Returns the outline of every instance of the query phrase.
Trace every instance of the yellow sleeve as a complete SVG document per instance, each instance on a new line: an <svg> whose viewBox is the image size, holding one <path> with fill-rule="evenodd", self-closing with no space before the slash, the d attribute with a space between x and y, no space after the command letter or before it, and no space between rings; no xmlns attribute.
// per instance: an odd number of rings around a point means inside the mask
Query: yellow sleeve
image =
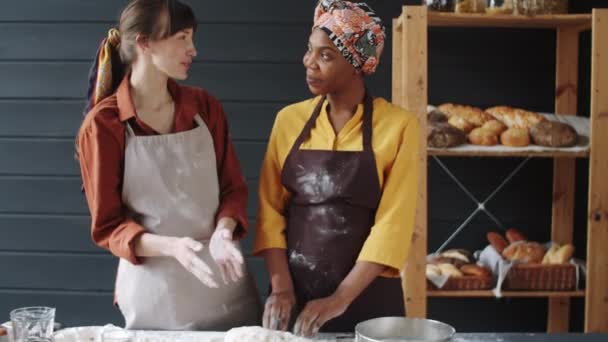
<svg viewBox="0 0 608 342"><path fill-rule="evenodd" d="M388 277L397 277L404 266L409 252L415 221L415 213L418 190L419 166L419 148L420 130L417 118L413 117L408 123L402 134L399 149L391 169L387 172L382 191L382 196L376 214L375 222L358 258L358 261L368 261L391 267L381 275Z"/></svg>
<svg viewBox="0 0 608 342"><path fill-rule="evenodd" d="M279 149L281 145L279 139L281 127L279 123L280 113L276 119L272 130L267 149L260 172L257 215L255 239L253 251L254 255L257 255L265 249L274 248L280 248L287 249L287 244L285 234L286 220L283 214L287 199L288 193L281 183L281 166Z"/></svg>

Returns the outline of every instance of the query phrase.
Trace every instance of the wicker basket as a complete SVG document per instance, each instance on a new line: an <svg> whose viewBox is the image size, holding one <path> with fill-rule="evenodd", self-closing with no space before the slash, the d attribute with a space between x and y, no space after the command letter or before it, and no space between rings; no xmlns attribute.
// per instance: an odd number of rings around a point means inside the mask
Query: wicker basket
<svg viewBox="0 0 608 342"><path fill-rule="evenodd" d="M483 278L475 276L460 276L458 277L450 277L442 288L439 288L431 282L427 280L427 288L433 290L446 290L450 291L469 290L485 290L493 288L494 284L494 279L490 277L486 278Z"/></svg>
<svg viewBox="0 0 608 342"><path fill-rule="evenodd" d="M576 266L571 264L545 265L541 264L519 264L512 267L507 274L503 285L503 289L508 290L528 290L551 291L565 291L574 290L576 286Z"/></svg>

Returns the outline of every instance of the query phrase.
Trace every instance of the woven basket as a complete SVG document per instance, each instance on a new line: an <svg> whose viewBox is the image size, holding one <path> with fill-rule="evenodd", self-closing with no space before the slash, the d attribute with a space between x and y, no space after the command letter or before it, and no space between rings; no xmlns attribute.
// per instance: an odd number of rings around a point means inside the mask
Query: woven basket
<svg viewBox="0 0 608 342"><path fill-rule="evenodd" d="M503 285L503 289L508 290L528 290L551 291L567 291L576 289L576 266L572 264L544 265L542 264L519 264L512 267L507 274Z"/></svg>
<svg viewBox="0 0 608 342"><path fill-rule="evenodd" d="M450 291L471 290L485 290L493 288L494 284L494 279L490 277L464 276L460 276L458 277L450 277L442 288L439 288L431 282L427 280L427 288L433 290L446 290Z"/></svg>

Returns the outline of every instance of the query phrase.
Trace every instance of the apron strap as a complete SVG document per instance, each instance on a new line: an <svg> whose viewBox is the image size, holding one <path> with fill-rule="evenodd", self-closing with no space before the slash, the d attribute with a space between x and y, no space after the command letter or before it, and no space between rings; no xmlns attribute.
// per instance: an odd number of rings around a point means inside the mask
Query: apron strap
<svg viewBox="0 0 608 342"><path fill-rule="evenodd" d="M129 120L126 120L126 131L128 136L132 137L136 136L130 124L129 125Z"/></svg>
<svg viewBox="0 0 608 342"><path fill-rule="evenodd" d="M309 136L310 132L318 117L321 111L322 106L325 102L326 97L322 96L316 106L311 116L300 133L292 147L289 155L294 154L299 149L305 138Z"/></svg>
<svg viewBox="0 0 608 342"><path fill-rule="evenodd" d="M373 151L372 146L373 116L373 99L368 90L366 88L366 93L364 101L363 126L362 124L363 142L363 151Z"/></svg>
<svg viewBox="0 0 608 342"><path fill-rule="evenodd" d="M195 113L194 119L197 124L199 127L204 126L206 125L204 121L199 113L197 113L196 115Z"/></svg>

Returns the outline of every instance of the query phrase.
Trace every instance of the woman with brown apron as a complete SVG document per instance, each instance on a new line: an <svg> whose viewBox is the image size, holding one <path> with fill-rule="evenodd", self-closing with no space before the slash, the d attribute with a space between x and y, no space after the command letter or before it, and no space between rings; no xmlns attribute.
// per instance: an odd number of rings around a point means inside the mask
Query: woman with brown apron
<svg viewBox="0 0 608 342"><path fill-rule="evenodd" d="M358 322L375 317L405 315L399 271L405 264L413 231L418 172L419 127L415 116L381 98L374 98L364 82L364 75L372 74L378 64L385 38L383 23L365 3L331 0L322 0L316 8L314 25L303 60L309 90L318 97L288 106L277 114L260 176L259 205L254 253L264 256L270 274L271 292L266 302L263 323L268 328L285 330L293 324L295 334L312 335L318 331L339 332L352 331Z"/></svg>
<svg viewBox="0 0 608 342"><path fill-rule="evenodd" d="M163 330L226 330L236 326L260 324L261 308L255 286L246 269L238 241L247 231L246 210L247 189L229 136L225 115L219 102L202 89L178 85L173 79L185 80L196 51L193 42L196 20L189 6L173 0L133 0L122 12L119 30L112 29L100 48L91 77L91 107L78 134L77 147L84 187L92 219L92 237L97 244L120 258L116 282L115 301L125 318L127 328ZM122 62L128 66L124 79L118 70Z"/></svg>

